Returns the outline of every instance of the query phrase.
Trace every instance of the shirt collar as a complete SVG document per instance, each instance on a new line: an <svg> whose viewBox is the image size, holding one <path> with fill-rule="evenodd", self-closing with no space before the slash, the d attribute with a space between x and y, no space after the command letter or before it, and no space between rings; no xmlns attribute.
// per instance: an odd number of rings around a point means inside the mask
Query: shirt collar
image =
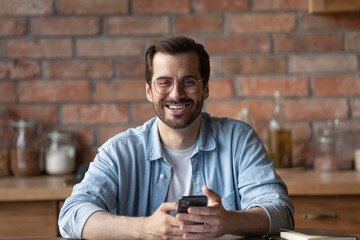
<svg viewBox="0 0 360 240"><path fill-rule="evenodd" d="M202 121L200 129L199 137L197 141L197 146L194 152L194 154L201 150L202 151L209 151L214 150L216 146L216 142L210 125L210 115L207 113L202 113ZM151 125L147 143L147 157L146 159L150 161L159 159L165 157L165 156L162 150L158 129L158 123L159 119L156 117L155 121L151 121Z"/></svg>

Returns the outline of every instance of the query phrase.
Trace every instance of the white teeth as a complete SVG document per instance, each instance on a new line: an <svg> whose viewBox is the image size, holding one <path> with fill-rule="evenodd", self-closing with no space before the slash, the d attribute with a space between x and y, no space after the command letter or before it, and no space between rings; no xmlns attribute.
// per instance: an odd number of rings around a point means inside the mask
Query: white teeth
<svg viewBox="0 0 360 240"><path fill-rule="evenodd" d="M179 105L181 106L177 105L170 105L169 108L173 110L184 109L185 109L185 105Z"/></svg>

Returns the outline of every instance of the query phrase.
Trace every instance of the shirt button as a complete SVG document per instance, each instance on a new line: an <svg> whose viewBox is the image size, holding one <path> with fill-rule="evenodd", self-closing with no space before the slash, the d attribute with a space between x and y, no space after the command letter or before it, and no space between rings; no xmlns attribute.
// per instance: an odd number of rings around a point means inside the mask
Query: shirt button
<svg viewBox="0 0 360 240"><path fill-rule="evenodd" d="M162 172L159 177L160 177L162 180L165 176Z"/></svg>

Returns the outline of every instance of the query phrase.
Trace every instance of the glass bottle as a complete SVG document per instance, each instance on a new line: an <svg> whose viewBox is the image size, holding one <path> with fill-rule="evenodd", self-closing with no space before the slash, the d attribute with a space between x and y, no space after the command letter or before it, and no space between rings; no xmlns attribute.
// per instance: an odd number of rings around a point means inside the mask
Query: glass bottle
<svg viewBox="0 0 360 240"><path fill-rule="evenodd" d="M281 92L277 91L274 93L275 101L275 106L273 116L269 123L268 132L268 148L270 156L274 163L275 168L288 168L292 166L292 140L291 131L285 127L285 116L283 110L283 98Z"/></svg>
<svg viewBox="0 0 360 240"><path fill-rule="evenodd" d="M63 131L52 131L45 135L46 139L45 144L45 170L47 174L52 174L56 175L67 174L74 172L75 168L75 159L76 145L75 140L72 133Z"/></svg>
<svg viewBox="0 0 360 240"><path fill-rule="evenodd" d="M44 165L41 156L40 152L41 148L41 143L39 135L39 125L37 121L33 120L20 120L16 121L11 121L10 124L14 129L13 147L11 151L11 169L12 173L16 176L25 176L38 175L42 173L44 169Z"/></svg>

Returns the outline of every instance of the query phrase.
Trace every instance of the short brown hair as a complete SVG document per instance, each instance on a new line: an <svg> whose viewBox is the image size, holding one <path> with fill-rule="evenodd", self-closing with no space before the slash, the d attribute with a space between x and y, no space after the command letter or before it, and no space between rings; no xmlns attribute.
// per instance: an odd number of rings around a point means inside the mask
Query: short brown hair
<svg viewBox="0 0 360 240"><path fill-rule="evenodd" d="M203 80L204 86L208 83L210 75L210 61L209 56L202 44L197 43L192 39L188 37L182 36L171 36L167 37L161 38L155 41L151 44L146 52L145 57L145 79L148 85L151 87L151 82L153 74L153 69L152 65L154 56L157 52L173 55L181 53L195 52L199 58L199 71L201 76Z"/></svg>

